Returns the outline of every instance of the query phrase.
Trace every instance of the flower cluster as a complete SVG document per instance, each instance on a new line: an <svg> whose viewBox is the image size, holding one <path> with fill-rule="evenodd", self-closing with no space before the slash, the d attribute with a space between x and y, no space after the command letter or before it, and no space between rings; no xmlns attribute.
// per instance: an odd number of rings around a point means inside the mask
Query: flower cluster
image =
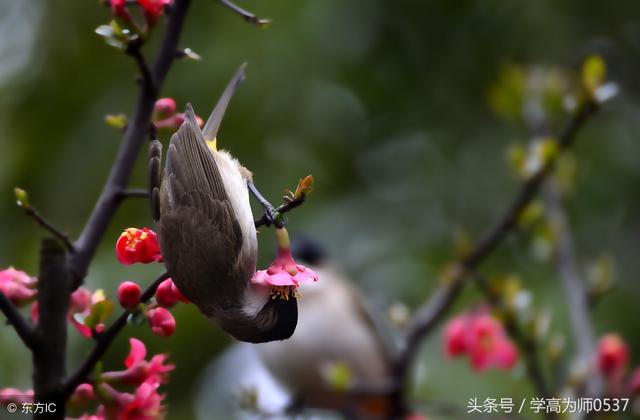
<svg viewBox="0 0 640 420"><path fill-rule="evenodd" d="M507 336L501 323L486 311L482 310L461 314L449 321L445 328L444 335L444 349L446 354L452 358L466 354L473 369L479 372L495 367L504 370L510 369L516 364L518 357L517 348Z"/></svg>
<svg viewBox="0 0 640 420"><path fill-rule="evenodd" d="M640 366L635 368L625 382L625 376L630 358L630 349L628 345L620 335L613 333L609 333L601 337L597 345L595 360L595 364L598 371L606 378L609 385L609 391L619 392L627 394L640 395Z"/></svg>
<svg viewBox="0 0 640 420"><path fill-rule="evenodd" d="M163 281L156 289L154 301L144 305L140 300L142 293L139 285L130 281L122 282L118 289L118 300L121 306L133 313L142 314L146 317L154 334L165 337L171 336L174 332L176 327L175 319L168 309L174 306L179 302L189 303L170 278ZM116 244L116 254L119 261L124 264L159 262L163 261L156 233L146 227L142 229L134 228L127 228L120 236ZM173 112L169 105L167 112Z"/></svg>
<svg viewBox="0 0 640 420"><path fill-rule="evenodd" d="M15 305L20 307L26 305L35 300L37 293L37 279L22 271L10 267L0 272L0 293L2 293Z"/></svg>
<svg viewBox="0 0 640 420"><path fill-rule="evenodd" d="M277 255L273 263L265 270L260 270L256 272L252 278L251 282L256 285L270 287L272 298L288 299L291 295L295 296L296 291L300 284L318 281L318 275L310 269L304 266L296 264L291 254L288 231L283 227L275 229L278 247Z"/></svg>
<svg viewBox="0 0 640 420"><path fill-rule="evenodd" d="M172 98L160 98L155 103L152 115L152 121L157 129L172 132L176 131L182 124L185 120L185 114L176 112L177 108L176 101ZM204 125L204 120L200 117L196 115L197 124L201 127Z"/></svg>
<svg viewBox="0 0 640 420"><path fill-rule="evenodd" d="M129 420L148 420L160 418L164 410L162 404L164 396L158 393L159 387L168 381L169 373L174 369L174 365L166 363L168 355L164 354L157 354L146 360L147 351L145 345L140 340L130 338L130 351L124 362L125 370L97 373L93 379L92 384L86 383L81 384L76 388L69 401L69 406L73 411L86 410L91 403L96 407L94 414L84 414L77 419L88 420L124 419ZM33 390L24 391L11 388L0 389L0 404L5 405L12 403L18 404L32 401L34 395ZM117 390L126 387L133 387L133 392L128 392Z"/></svg>

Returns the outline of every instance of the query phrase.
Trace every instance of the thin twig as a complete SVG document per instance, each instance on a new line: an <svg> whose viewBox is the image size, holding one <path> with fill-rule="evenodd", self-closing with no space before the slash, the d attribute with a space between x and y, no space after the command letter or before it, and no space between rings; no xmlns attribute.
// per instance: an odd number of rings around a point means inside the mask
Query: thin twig
<svg viewBox="0 0 640 420"><path fill-rule="evenodd" d="M0 292L0 309L6 317L9 324L12 325L16 332L23 342L29 349L33 350L37 344L37 341L32 327L28 322L21 314L12 302L8 299L6 295Z"/></svg>
<svg viewBox="0 0 640 420"><path fill-rule="evenodd" d="M42 227L51 233L56 237L62 241L69 252L75 252L75 248L73 243L67 234L61 230L42 216L37 210L37 209L29 204L21 204L20 207L24 210L27 215L31 217Z"/></svg>
<svg viewBox="0 0 640 420"><path fill-rule="evenodd" d="M143 84L138 97L137 106L132 119L128 125L110 173L96 204L80 236L75 244L76 252L71 258L71 266L75 276L74 288L78 287L82 282L99 244L103 237L121 201L120 194L126 187L135 164L141 147L144 143L146 133L149 127L152 110L159 90L174 59L190 0L175 0L168 19L167 28L150 75L155 85L155 89L150 88L147 84Z"/></svg>
<svg viewBox="0 0 640 420"><path fill-rule="evenodd" d="M588 365L592 359L595 351L595 336L591 320L591 315L588 291L585 286L585 282L580 272L576 258L572 235L565 209L563 199L556 182L547 182L544 189L545 209L555 235L555 260L558 273L563 284L568 302L569 317L571 324L576 353L579 362ZM602 377L595 371L586 380L584 392L587 396L596 397L600 395L603 387Z"/></svg>
<svg viewBox="0 0 640 420"><path fill-rule="evenodd" d="M221 4L240 16L245 20L250 23L263 27L270 25L272 21L269 19L263 19L258 17L254 14L238 6L229 0L218 0Z"/></svg>
<svg viewBox="0 0 640 420"><path fill-rule="evenodd" d="M285 203L281 205L275 209L276 213L283 214L288 212L297 207L301 206L305 201L306 197L303 192L299 197ZM261 226L266 225L270 222L266 214L263 214L261 218L255 221L255 227L257 228Z"/></svg>
<svg viewBox="0 0 640 420"><path fill-rule="evenodd" d="M68 397L72 394L77 386L86 381L96 365L108 349L114 340L127 323L127 320L132 311L124 310L122 314L116 319L110 327L97 337L95 346L91 353L78 369L65 382L63 388L64 395ZM144 303L148 302L154 295L157 288L161 282L169 278L168 272L164 272L156 278L156 280L146 288L141 297L140 301Z"/></svg>
<svg viewBox="0 0 640 420"><path fill-rule="evenodd" d="M157 87L152 74L150 70L146 60L141 50L142 42L143 41L139 40L131 43L127 48L126 53L133 57L138 67L141 74L142 79L142 83L146 86L146 88L155 94L157 94Z"/></svg>
<svg viewBox="0 0 640 420"><path fill-rule="evenodd" d="M453 275L448 278L446 283L436 290L429 299L417 312L406 333L405 344L396 361L395 368L395 377L397 381L397 391L393 394L394 414L401 414L408 411L404 400L410 367L417 352L422 339L434 328L459 295L467 278L493 251L507 236L514 228L521 213L530 203L539 191L543 182L555 164L555 156L546 161L544 165L522 185L521 189L507 209L494 225L481 238L465 258L458 262ZM579 129L591 115L597 111L597 104L587 100L576 112L557 140L558 148L562 150L570 146L574 140Z"/></svg>

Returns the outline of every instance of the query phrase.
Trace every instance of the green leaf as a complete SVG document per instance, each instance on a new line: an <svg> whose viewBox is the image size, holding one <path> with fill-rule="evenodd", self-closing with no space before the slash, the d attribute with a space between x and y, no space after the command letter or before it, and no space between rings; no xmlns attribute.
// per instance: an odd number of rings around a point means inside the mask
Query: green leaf
<svg viewBox="0 0 640 420"><path fill-rule="evenodd" d="M29 205L29 200L28 193L24 190L20 188L16 187L15 186L14 191L14 192L16 200L16 204L20 207L27 206Z"/></svg>
<svg viewBox="0 0 640 420"><path fill-rule="evenodd" d="M86 326L92 329L96 327L99 324L105 322L112 312L114 308L113 302L109 300L103 300L94 304L91 308L89 315L85 318L84 323Z"/></svg>
<svg viewBox="0 0 640 420"><path fill-rule="evenodd" d="M123 129L126 125L128 121L128 117L125 114L121 113L119 114L107 114L105 117L105 123L111 127L119 130Z"/></svg>
<svg viewBox="0 0 640 420"><path fill-rule="evenodd" d="M581 72L583 85L588 94L593 98L597 90L604 82L606 78L606 65L603 59L597 55L591 55L584 61Z"/></svg>

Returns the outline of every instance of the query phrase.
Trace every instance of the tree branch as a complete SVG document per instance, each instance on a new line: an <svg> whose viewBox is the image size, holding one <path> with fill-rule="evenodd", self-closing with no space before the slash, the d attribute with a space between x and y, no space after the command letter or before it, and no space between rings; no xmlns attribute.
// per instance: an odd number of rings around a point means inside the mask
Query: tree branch
<svg viewBox="0 0 640 420"><path fill-rule="evenodd" d="M250 23L263 27L267 26L271 24L271 19L263 19L258 17L254 14L238 6L229 0L218 0L221 4L240 16L245 20Z"/></svg>
<svg viewBox="0 0 640 420"><path fill-rule="evenodd" d="M29 204L19 203L19 206L23 209L26 214L34 219L39 225L59 239L63 242L68 251L72 253L75 252L75 248L73 244L68 235L58 228L52 223L43 217L37 210L37 209Z"/></svg>
<svg viewBox="0 0 640 420"><path fill-rule="evenodd" d="M0 309L4 314L9 324L12 325L18 335L27 347L32 350L36 347L37 343L36 337L33 328L28 322L20 313L13 303L0 291Z"/></svg>
<svg viewBox="0 0 640 420"><path fill-rule="evenodd" d="M89 376L99 361L108 349L114 340L127 323L127 320L132 311L125 310L113 323L110 327L97 337L95 346L91 353L75 372L65 381L63 388L63 394L65 398L69 398L78 385L87 381ZM140 300L143 303L148 302L154 295L157 288L161 282L169 278L169 274L166 271L156 278L153 283L148 286L143 293Z"/></svg>
<svg viewBox="0 0 640 420"><path fill-rule="evenodd" d="M128 125L110 173L96 204L80 236L75 244L76 252L71 259L71 264L74 276L74 289L79 286L86 275L90 263L103 236L111 221L120 202L120 192L125 190L150 123L151 113L159 90L174 59L190 0L175 0L169 16L164 38L157 54L153 68L149 72L149 76L156 86L152 87L147 83L142 84L138 98L136 109L131 121Z"/></svg>
<svg viewBox="0 0 640 420"><path fill-rule="evenodd" d="M545 210L556 236L555 259L557 270L564 287L566 295L576 354L579 361L588 365L591 361L595 352L595 337L592 325L589 299L589 295L577 264L572 235L566 213L562 197L557 184L551 180L544 187ZM587 377L584 390L587 396L596 397L601 394L603 387L603 378L595 371Z"/></svg>
<svg viewBox="0 0 640 420"><path fill-rule="evenodd" d="M35 402L56 403L56 413L43 413L33 415L37 419L65 419L65 399L60 391L66 368L67 318L71 289L71 278L64 249L60 243L53 239L46 238L42 242L38 288L38 302L39 312L38 323L35 330L41 345L35 347L33 351Z"/></svg>
<svg viewBox="0 0 640 420"><path fill-rule="evenodd" d="M297 207L301 206L305 202L306 196L303 192L299 197L285 203L281 205L275 209L276 213L283 214L288 212ZM261 226L266 225L270 222L266 214L263 214L261 218L255 221L255 227L257 228Z"/></svg>
<svg viewBox="0 0 640 420"><path fill-rule="evenodd" d="M539 397L548 398L552 397L551 392L538 358L538 346L536 340L523 332L511 314L507 313L504 322L505 329L510 337L517 342L523 355L527 373L531 381L535 387ZM504 302L500 296L493 292L487 279L477 272L474 277L474 282L485 296L491 306L501 311L505 312L505 306ZM552 413L547 413L548 418L556 418Z"/></svg>
<svg viewBox="0 0 640 420"><path fill-rule="evenodd" d="M425 304L418 310L406 333L405 345L399 354L395 366L395 377L397 381L397 389L392 399L395 408L392 412L401 414L406 413L407 409L404 399L408 379L409 369L422 340L437 324L459 295L467 278L494 250L507 236L514 228L521 213L530 203L539 191L543 182L555 164L555 156L546 161L544 165L523 184L519 192L503 214L497 221L481 238L469 253L458 263L447 282L438 288ZM559 150L565 149L572 144L579 129L597 109L597 105L591 101L587 101L580 106L557 140Z"/></svg>

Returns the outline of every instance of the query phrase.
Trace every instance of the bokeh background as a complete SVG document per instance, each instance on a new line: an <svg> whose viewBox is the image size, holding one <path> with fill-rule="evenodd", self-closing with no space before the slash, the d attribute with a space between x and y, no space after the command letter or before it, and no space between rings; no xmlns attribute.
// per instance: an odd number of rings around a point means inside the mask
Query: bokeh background
<svg viewBox="0 0 640 420"><path fill-rule="evenodd" d="M607 62L610 78L618 83L621 93L581 132L574 151L577 173L568 208L579 257L584 269L604 254L615 260L615 289L596 307L594 318L596 333L619 331L629 342L636 365L640 358L639 300L640 296L640 190L640 3L634 0L536 0L385 1L381 0L245 1L241 5L275 22L266 31L249 25L213 1L194 0L181 44L203 55L202 62L176 62L161 94L174 97L181 107L189 100L201 116L208 113L234 69L247 60L247 79L233 101L222 127L219 144L231 150L253 173L264 194L275 201L302 176L313 173L317 187L307 203L290 216L290 230L318 238L380 312L396 301L415 309L437 284L438 274L451 257L452 243L461 230L475 238L497 217L520 183L505 157L508 146L531 138L524 124L498 116L491 92L512 66L576 70L586 55L598 52ZM94 1L0 0L0 268L12 265L35 274L41 230L14 205L13 187L23 187L41 212L75 237L80 231L100 191L121 136L103 122L105 113L131 113L136 96L135 65L128 57L107 46L92 30L110 19L110 10ZM193 419L196 380L206 364L230 344L230 339L200 316L193 306L176 308L177 332L169 339L154 338L145 327L127 329L109 352L104 367L119 367L127 349L128 336L143 336L153 352L169 352L177 367L167 388L170 419ZM521 367L510 373L473 374L464 361L444 361L439 333L427 339L416 376L418 398L434 401L449 401L464 407L468 398L534 395ZM484 273L495 276L517 273L534 297L534 306L551 314L551 332L567 334L565 297L552 263L534 254L527 238L515 237L486 263ZM111 297L122 280L149 283L160 267L118 265L112 248L123 227L150 224L147 203L130 199L119 210L86 278L89 286L104 288ZM30 387L30 359L12 330L0 327L0 386ZM69 366L75 366L90 346L72 330ZM146 166L141 157L131 186L145 186ZM476 290L469 289L455 311L480 300ZM269 241L262 237L261 265L274 256ZM149 55L157 38L144 49Z"/></svg>

